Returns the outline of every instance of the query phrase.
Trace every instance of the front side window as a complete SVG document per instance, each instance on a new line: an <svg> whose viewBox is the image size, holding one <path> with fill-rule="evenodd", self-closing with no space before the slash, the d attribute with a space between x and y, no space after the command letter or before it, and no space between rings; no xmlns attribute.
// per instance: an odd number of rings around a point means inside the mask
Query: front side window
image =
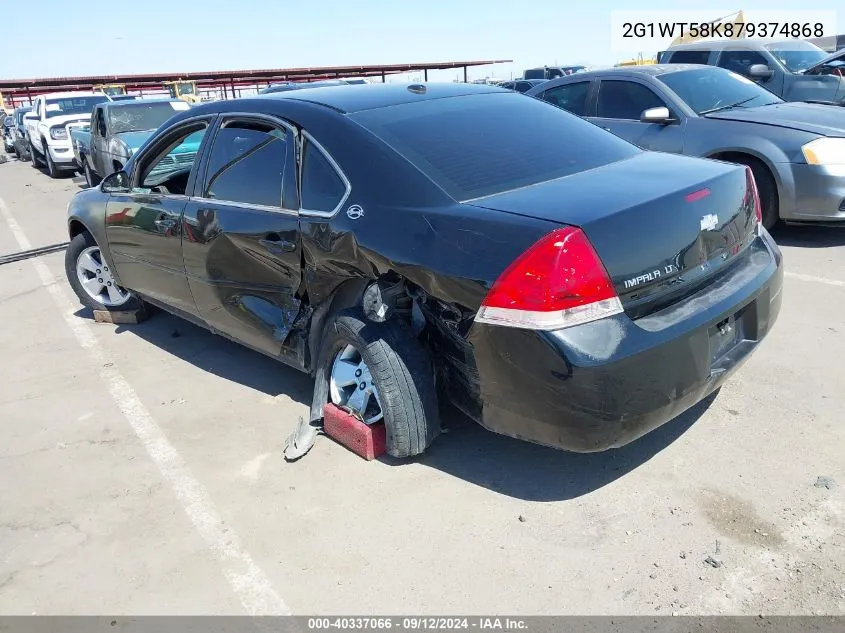
<svg viewBox="0 0 845 633"><path fill-rule="evenodd" d="M567 84L548 89L542 95L542 99L554 105L579 116L585 116L587 108L587 101L590 85L589 81L580 82Z"/></svg>
<svg viewBox="0 0 845 633"><path fill-rule="evenodd" d="M304 210L326 213L331 213L341 204L347 194L347 184L320 149L310 141L306 141L303 156L301 187L301 205Z"/></svg>
<svg viewBox="0 0 845 633"><path fill-rule="evenodd" d="M718 108L739 107L753 107L783 102L780 98L747 78L715 67L697 69L660 74L656 78L667 86L694 111L700 115Z"/></svg>
<svg viewBox="0 0 845 633"><path fill-rule="evenodd" d="M82 114L90 114L95 105L109 101L106 96L88 96L86 97L70 97L58 99L47 99L45 102L45 118L49 118L59 116Z"/></svg>
<svg viewBox="0 0 845 633"><path fill-rule="evenodd" d="M104 110L100 109L95 112L95 128L98 135L105 137L107 133L105 123L103 116L103 111Z"/></svg>
<svg viewBox="0 0 845 633"><path fill-rule="evenodd" d="M215 137L208 163L207 181L202 197L210 199L277 208L282 206L282 185L287 153L287 132L268 123L247 121L230 121L221 128Z"/></svg>
<svg viewBox="0 0 845 633"><path fill-rule="evenodd" d="M720 56L718 62L718 66L742 75L747 75L749 70L750 66L758 64L768 65L768 60L760 53L756 51L746 50L725 50Z"/></svg>
<svg viewBox="0 0 845 633"><path fill-rule="evenodd" d="M603 118L639 121L644 111L653 108L666 106L663 100L647 87L640 84L628 81L602 81L599 91L597 106L597 117Z"/></svg>
<svg viewBox="0 0 845 633"><path fill-rule="evenodd" d="M153 161L142 168L141 188L156 193L175 195L185 195L190 174L194 166L200 146L207 130L207 123L203 122L190 126L166 144L156 156Z"/></svg>

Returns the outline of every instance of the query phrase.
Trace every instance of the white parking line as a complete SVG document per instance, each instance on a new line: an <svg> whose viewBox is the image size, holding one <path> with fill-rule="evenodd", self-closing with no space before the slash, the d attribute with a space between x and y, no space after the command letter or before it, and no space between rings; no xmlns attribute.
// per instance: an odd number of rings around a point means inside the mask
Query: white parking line
<svg viewBox="0 0 845 633"><path fill-rule="evenodd" d="M798 273L788 271L784 272L786 277L809 282L821 283L823 284L840 287L845 287L845 281L843 281Z"/></svg>
<svg viewBox="0 0 845 633"><path fill-rule="evenodd" d="M43 285L49 292L81 347L87 351L91 359L100 369L100 375L108 387L113 399L129 423L163 476L169 483L187 515L220 564L225 576L249 615L290 615L289 609L273 587L269 579L246 551L242 549L234 532L223 524L202 484L192 474L182 458L152 417L132 387L105 352L87 323L75 315L76 307L44 262L34 257L31 262ZM0 211L22 251L33 247L1 198Z"/></svg>

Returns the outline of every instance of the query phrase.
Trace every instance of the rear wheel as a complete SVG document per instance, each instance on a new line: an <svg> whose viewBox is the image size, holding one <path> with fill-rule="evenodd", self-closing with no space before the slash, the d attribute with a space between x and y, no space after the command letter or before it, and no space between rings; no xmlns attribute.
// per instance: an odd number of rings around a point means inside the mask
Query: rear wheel
<svg viewBox="0 0 845 633"><path fill-rule="evenodd" d="M440 427L433 369L429 355L408 326L396 319L381 323L373 323L366 320L359 309L349 309L339 313L328 327L323 343L315 383L312 419L322 418L322 407L328 402L347 408L369 425L384 420L387 438L387 451L392 457L403 458L423 453L440 432Z"/></svg>
<svg viewBox="0 0 845 633"><path fill-rule="evenodd" d="M103 258L100 248L90 233L84 232L74 237L70 242L66 251L65 266L68 281L82 304L94 310L117 311L129 311L141 308L143 303L128 290L118 285L114 279L108 263Z"/></svg>

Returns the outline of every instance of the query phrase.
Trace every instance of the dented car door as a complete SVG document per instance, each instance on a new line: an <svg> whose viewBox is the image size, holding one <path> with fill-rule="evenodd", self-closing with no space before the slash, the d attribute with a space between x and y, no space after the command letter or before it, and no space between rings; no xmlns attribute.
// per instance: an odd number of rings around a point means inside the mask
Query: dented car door
<svg viewBox="0 0 845 633"><path fill-rule="evenodd" d="M186 206L183 217L183 257L190 287L200 315L209 327L248 346L296 365L300 363L299 352L284 345L298 314L300 302L297 295L301 281L301 249L299 236L294 135L280 120L255 114L225 116L218 124L195 196Z"/></svg>

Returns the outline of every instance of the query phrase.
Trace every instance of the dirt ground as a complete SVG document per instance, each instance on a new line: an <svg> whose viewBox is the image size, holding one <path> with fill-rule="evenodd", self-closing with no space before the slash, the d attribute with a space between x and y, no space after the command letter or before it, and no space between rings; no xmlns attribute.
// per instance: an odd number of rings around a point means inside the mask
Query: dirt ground
<svg viewBox="0 0 845 633"><path fill-rule="evenodd" d="M776 231L787 269L782 314L772 334L719 396L626 448L597 455L572 455L493 435L452 413L445 421L449 429L423 458L411 463L365 462L323 436L308 456L290 465L281 458L282 443L310 402L311 381L302 374L161 312L138 326L95 324L74 298L65 279L62 252L0 266L0 613L9 614L444 614L845 614L845 370L845 231L806 228ZM64 216L69 199L83 186L79 178L52 179L23 162L0 163L0 255L67 240Z"/></svg>

